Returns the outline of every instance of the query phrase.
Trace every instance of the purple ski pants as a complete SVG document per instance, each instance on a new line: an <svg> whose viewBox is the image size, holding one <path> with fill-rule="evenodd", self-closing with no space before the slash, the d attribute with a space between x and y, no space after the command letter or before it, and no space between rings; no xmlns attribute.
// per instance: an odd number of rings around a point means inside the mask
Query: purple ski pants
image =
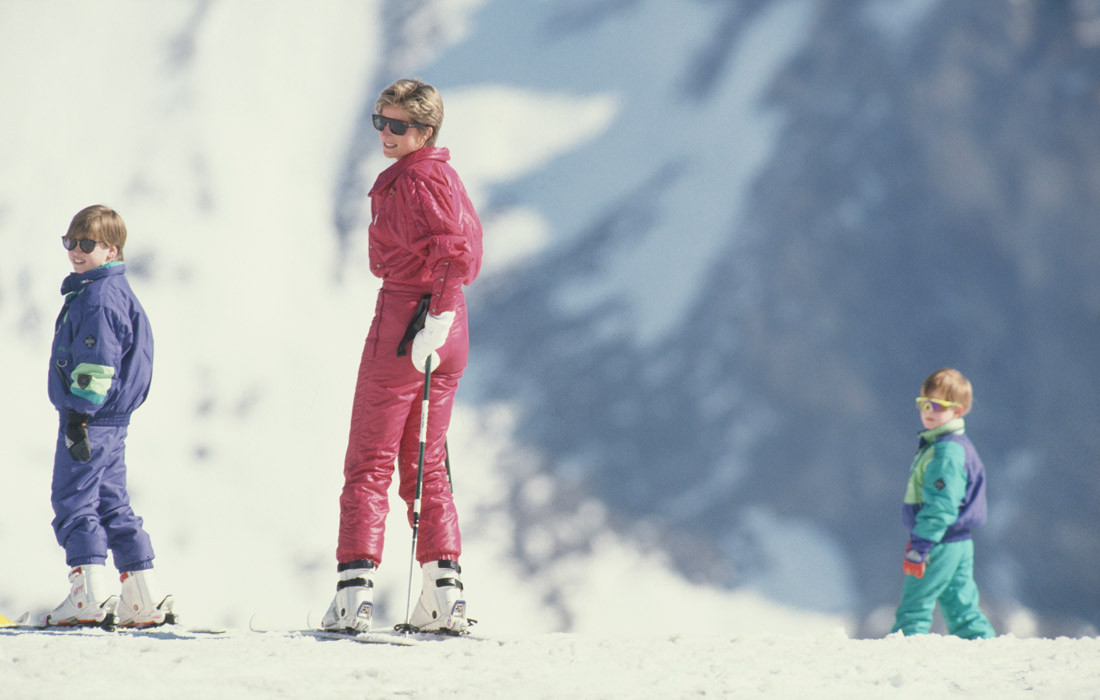
<svg viewBox="0 0 1100 700"><path fill-rule="evenodd" d="M63 412L57 441L52 483L52 503L55 515L53 526L58 543L64 548L68 565L104 564L109 550L113 554L114 564L120 572L151 569L154 554L148 534L143 530L143 520L131 509L126 484L126 468L124 457L127 426L88 425L89 441L91 445L91 459L87 462L78 462L72 458L65 444L65 415Z"/></svg>

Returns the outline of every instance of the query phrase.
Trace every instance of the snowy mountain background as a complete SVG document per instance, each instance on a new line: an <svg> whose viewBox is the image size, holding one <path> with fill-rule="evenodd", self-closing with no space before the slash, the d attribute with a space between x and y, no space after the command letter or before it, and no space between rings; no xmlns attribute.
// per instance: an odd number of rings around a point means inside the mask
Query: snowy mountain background
<svg viewBox="0 0 1100 700"><path fill-rule="evenodd" d="M366 271L366 191L384 162L368 120L378 91L398 76L419 75L441 88L448 112L441 135L487 226L484 275L469 291L473 352L451 435L471 610L489 632L676 628L779 632L845 628L856 637L885 634L900 587L900 498L918 427L912 402L923 376L944 364L959 367L976 385L969 430L990 471L990 525L977 535L979 587L998 630L1019 635L1094 634L1100 622L1097 459L1100 239L1093 230L1100 195L1100 2L607 0L270 3L236 0L157 3L0 2L0 243L0 330L3 336L6 507L0 511L0 613L47 609L65 594L64 562L50 530L49 482L56 417L45 396L46 357L67 261L57 241L75 212L94 201L114 205L128 222L128 275L152 318L158 351L152 396L133 421L128 456L132 496L154 539L161 576L189 616L215 624L300 626L331 599L339 485L355 372L378 284ZM399 514L393 519L378 593L384 617L402 619L409 545Z"/></svg>

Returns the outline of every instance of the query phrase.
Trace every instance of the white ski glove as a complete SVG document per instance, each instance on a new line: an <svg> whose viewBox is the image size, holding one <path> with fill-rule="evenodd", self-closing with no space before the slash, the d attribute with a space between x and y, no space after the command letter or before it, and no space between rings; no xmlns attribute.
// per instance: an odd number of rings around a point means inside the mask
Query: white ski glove
<svg viewBox="0 0 1100 700"><path fill-rule="evenodd" d="M440 359L436 351L444 345L455 317L455 311L448 311L438 315L426 314L424 328L417 333L413 340L410 355L411 362L420 372L424 373L427 357L431 356L433 369L438 367Z"/></svg>

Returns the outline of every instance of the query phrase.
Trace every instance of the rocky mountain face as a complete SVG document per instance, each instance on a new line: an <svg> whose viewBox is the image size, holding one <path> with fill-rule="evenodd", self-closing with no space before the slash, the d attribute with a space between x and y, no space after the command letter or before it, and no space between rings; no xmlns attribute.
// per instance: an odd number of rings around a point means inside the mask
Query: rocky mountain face
<svg viewBox="0 0 1100 700"><path fill-rule="evenodd" d="M420 75L467 102L448 116L445 141L460 118L511 160L476 186L489 249L526 234L498 225L516 210L532 210L547 227L546 242L478 281L470 293L473 360L459 398L519 410L515 453L506 465L518 571L535 578L591 543L593 528L609 528L664 552L693 580L761 590L782 603L855 615L867 636L882 633L880 611L897 603L904 543L899 504L919 427L913 401L923 377L941 366L956 366L973 380L977 398L966 424L989 472L990 523L977 534L977 581L998 626L1021 605L1039 614L1038 633L1072 633L1100 626L1100 446L1100 371L1100 3L1095 0L430 0L385 0L375 9L351 3L305 31L280 52L295 15L200 1L155 16L84 17L78 3L48 20L11 16L45 33L9 32L5 50L28 68L8 75L23 108L6 112L5 129L33 142L5 151L8 178L0 225L13 236L64 227L69 212L114 191L134 228L166 241L159 257L136 237L129 266L150 306L188 303L158 337L161 367L188 373L186 400L165 401L147 430L164 432L162 460L197 490L191 467L218 473L219 513L238 509L240 491L258 479L249 429L284 419L278 384L265 379L308 353L274 342L286 356L227 362L222 334L267 331L253 305L221 290L281 269L300 283L262 308L327 304L363 290L342 254L360 244L368 221L363 198L377 170L370 117L378 90L399 75ZM44 286L21 237L0 284L13 367L40 355L57 309L56 282ZM301 222L250 203L302 198L323 209L332 173L331 229L343 246L336 260L297 259ZM70 120L66 105L87 100L100 75L111 75L125 97ZM312 413L311 437L340 464L343 435ZM16 491L46 458L35 439L20 443ZM547 603L567 610L568 583L552 578ZM18 433L42 418L13 408L8 418ZM554 522L534 549L522 545L536 522ZM16 375L13 394L40 397L41 387ZM217 242L217 256L186 244L198 235ZM558 147L553 157L528 157L544 139ZM553 128L522 120L554 108ZM302 180L278 177L290 162L306 169ZM359 115L343 147L336 143L351 113ZM476 159L454 143L461 173ZM268 229L287 246L253 244ZM314 508L330 514L334 502L326 490ZM606 509L574 512L591 496ZM111 144L103 163L88 144ZM480 105L498 89L510 99ZM274 561L288 549L273 536Z"/></svg>
<svg viewBox="0 0 1100 700"><path fill-rule="evenodd" d="M521 436L549 456L541 468L607 503L624 529L667 549L696 578L731 586L754 582L796 602L853 608L859 616L897 602L904 535L899 504L919 427L913 401L925 376L941 366L956 366L974 382L976 397L968 428L989 472L990 524L976 535L979 583L990 608L1005 611L1020 603L1041 615L1047 630L1071 630L1082 621L1100 625L1100 524L1098 464L1100 305L1100 2L861 2L795 3L810 29L765 85L760 113L781 116L773 147L746 187L703 162L703 154L735 137L742 124L721 122L722 95L744 78L735 56L752 42L768 3L684 2L714 11L714 32L676 55L682 79L659 99L682 107L663 134L672 140L704 135L674 157L656 157L642 144L624 159L630 182L581 212L553 245L479 294L473 311L475 352L485 358L469 389L481 400L510 400L524 407ZM689 225L698 202L667 193L719 182L712 204L722 206L722 183L745 205L721 232L724 242L701 268L680 269L660 254L614 274L611 262L660 229L671 229L688 249L700 233ZM649 3L589 3L532 20L548 29L523 66L627 31ZM601 150L549 165L544 173L496 190L496 201L532 200L552 212L547 192L604 168ZM632 298L655 278L696 289L685 312L659 336L638 340L648 318L631 307ZM842 563L852 589L848 600L815 598L814 542ZM606 273L615 291L580 309L561 303L562 287ZM774 535L793 524L808 536L786 553ZM488 52L508 38L485 28L469 40ZM471 79L523 80L518 69L496 66ZM471 70L460 46L436 68ZM644 61L656 50L640 42L618 62ZM686 109L701 114L698 131L682 119ZM641 77L621 89L632 95L648 88Z"/></svg>

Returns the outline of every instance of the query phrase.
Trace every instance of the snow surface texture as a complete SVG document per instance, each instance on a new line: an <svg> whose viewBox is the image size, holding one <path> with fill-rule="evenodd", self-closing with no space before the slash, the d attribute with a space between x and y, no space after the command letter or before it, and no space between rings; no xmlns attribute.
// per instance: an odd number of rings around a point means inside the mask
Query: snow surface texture
<svg viewBox="0 0 1100 700"><path fill-rule="evenodd" d="M975 642L933 637L854 641L840 631L823 635L759 636L651 633L627 636L608 634L543 634L489 641L449 640L408 648L235 632L223 638L179 641L104 634L97 638L32 635L0 638L0 686L6 699L53 700L79 688L79 697L145 700L185 698L404 698L537 699L545 698L663 700L674 698L834 698L846 700L889 698L1044 698L1068 700L1100 697L1100 640L999 639Z"/></svg>
<svg viewBox="0 0 1100 700"><path fill-rule="evenodd" d="M56 416L45 397L45 362L67 261L57 240L77 210L100 200L118 208L129 225L129 277L152 319L158 347L151 399L134 418L127 452L132 499L153 537L160 580L188 624L228 626L226 638L176 640L161 637L25 635L0 637L0 696L18 698L51 697L78 685L86 696L175 697L333 697L374 690L411 697L672 697L693 694L899 696L953 692L999 695L1038 690L1055 697L1088 697L1097 683L1096 640L998 640L967 644L951 639L853 641L842 630L854 628L843 609L823 613L780 604L749 587L732 590L689 582L653 541L616 534L614 515L600 502L544 468L547 458L515 437L517 407L506 404L459 405L450 437L465 546L464 577L478 632L503 643L464 642L394 650L246 632L252 618L268 629L296 629L318 619L332 596L338 496L353 382L378 282L347 271L366 269L363 236L341 240L332 212L356 115L376 90L382 17L399 2L294 3L188 2L150 4L0 3L0 53L5 91L18 97L0 115L0 163L0 325L5 379L0 415L6 504L0 511L0 612L9 616L50 609L67 591L64 561L50 530L49 484ZM546 162L599 143L621 107L615 92L575 94L482 84L446 93L449 116L443 138L479 207L490 185L530 173ZM805 576L825 599L842 600L852 574L828 536L755 510L744 515L778 565L756 575L773 591ZM485 287L545 247L552 234L539 214L518 205L487 218ZM404 617L409 541L396 497L377 595L381 625ZM797 2L764 13L760 31L803 30ZM487 139L477 113L498 115L508 138ZM422 3L467 18L478 2ZM736 217L737 199L724 212L699 213L699 227ZM357 164L367 182L387 163L378 157ZM790 47L782 40L771 45L763 72ZM731 104L750 115L752 96L730 95ZM440 28L427 55L456 38ZM760 120L757 146L764 148L773 123ZM646 19L674 26L652 2ZM565 289L561 304L583 303L576 289ZM394 69L418 72L415 55ZM747 169L765 154L744 153ZM1015 629L1033 629L1022 612Z"/></svg>

